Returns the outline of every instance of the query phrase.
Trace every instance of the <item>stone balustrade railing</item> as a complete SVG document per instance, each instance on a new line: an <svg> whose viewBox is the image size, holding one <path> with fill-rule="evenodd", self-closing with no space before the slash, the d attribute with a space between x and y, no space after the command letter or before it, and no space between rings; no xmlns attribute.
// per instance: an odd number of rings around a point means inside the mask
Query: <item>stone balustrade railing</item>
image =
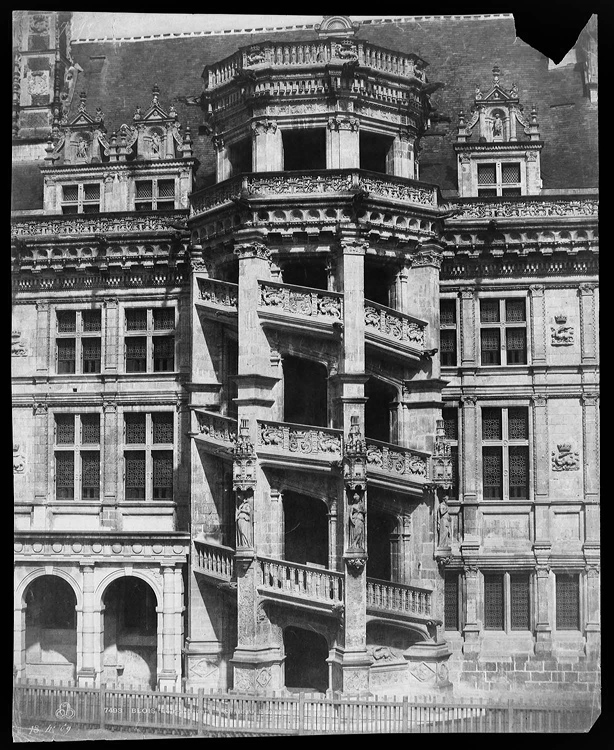
<svg viewBox="0 0 614 750"><path fill-rule="evenodd" d="M312 288L266 281L259 281L259 307L263 309L320 319L329 322L341 322L343 315L343 294L335 292Z"/></svg>
<svg viewBox="0 0 614 750"><path fill-rule="evenodd" d="M503 218L510 219L519 218L523 219L557 217L597 217L599 202L597 196L538 196L519 198L504 198L478 199L472 198L449 204L441 207L458 213L448 219L446 224L475 219L482 219Z"/></svg>
<svg viewBox="0 0 614 750"><path fill-rule="evenodd" d="M344 604L344 577L343 573L296 563L257 556L260 576L259 585L263 589L301 598L332 604Z"/></svg>
<svg viewBox="0 0 614 750"><path fill-rule="evenodd" d="M393 583L367 577L366 590L367 608L383 609L389 611L407 614L427 616L431 615L432 591L398 583Z"/></svg>
<svg viewBox="0 0 614 750"><path fill-rule="evenodd" d="M264 449L274 449L299 455L337 460L341 457L342 445L342 431L328 428L279 422L258 420L258 446Z"/></svg>
<svg viewBox="0 0 614 750"><path fill-rule="evenodd" d="M430 454L405 448L401 446L373 440L366 439L366 456L367 470L374 470L410 479L426 479L428 475L428 462Z"/></svg>
<svg viewBox="0 0 614 750"><path fill-rule="evenodd" d="M405 345L417 348L423 348L425 343L425 331L427 323L421 320L371 301L365 299L365 333L371 332Z"/></svg>
<svg viewBox="0 0 614 750"><path fill-rule="evenodd" d="M18 238L31 236L104 235L110 233L134 233L158 231L177 232L171 225L186 219L186 210L175 211L144 213L133 212L112 214L72 215L59 216L55 215L42 215L35 217L15 216L11 222L11 235Z"/></svg>
<svg viewBox="0 0 614 750"><path fill-rule="evenodd" d="M286 42L267 42L242 48L237 52L221 61L205 67L204 76L206 89L213 90L230 83L243 69L254 70L260 68L299 66L306 67L351 62L388 75L425 81L424 61L414 55L388 50L362 40L344 40L331 38L310 41Z"/></svg>
<svg viewBox="0 0 614 750"><path fill-rule="evenodd" d="M209 440L222 444L228 448L233 447L236 441L238 432L237 420L212 412L201 409L195 409L198 426L198 434Z"/></svg>
<svg viewBox="0 0 614 750"><path fill-rule="evenodd" d="M358 169L288 171L258 173L245 173L192 193L190 197L192 217L239 199L259 199L275 198L279 196L315 196L329 194L352 196L359 193L405 204L409 203L424 207L436 208L438 200L437 187L406 178Z"/></svg>
<svg viewBox="0 0 614 750"><path fill-rule="evenodd" d="M237 312L238 298L238 285L233 283L210 278L197 278L198 289L199 293L199 299L206 303L212 304L233 312Z"/></svg>
<svg viewBox="0 0 614 750"><path fill-rule="evenodd" d="M218 578L228 581L232 580L234 576L234 560L235 550L229 547L207 543L203 541L195 539L194 544L195 554L194 567L199 572L212 575Z"/></svg>

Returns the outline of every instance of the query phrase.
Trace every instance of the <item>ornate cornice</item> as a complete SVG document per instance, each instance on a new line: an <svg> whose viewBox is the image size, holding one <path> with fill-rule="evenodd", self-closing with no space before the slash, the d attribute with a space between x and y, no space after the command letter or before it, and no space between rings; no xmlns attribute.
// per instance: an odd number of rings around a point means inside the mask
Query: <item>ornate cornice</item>
<svg viewBox="0 0 614 750"><path fill-rule="evenodd" d="M20 216L13 217L11 223L11 234L13 238L30 237L65 237L69 240L93 234L92 242L96 240L96 235L104 236L110 233L131 233L140 234L144 232L166 232L174 235L177 231L174 225L185 220L188 214L188 210L178 210L170 212L134 213L122 213L68 216L54 215L42 215L33 219Z"/></svg>

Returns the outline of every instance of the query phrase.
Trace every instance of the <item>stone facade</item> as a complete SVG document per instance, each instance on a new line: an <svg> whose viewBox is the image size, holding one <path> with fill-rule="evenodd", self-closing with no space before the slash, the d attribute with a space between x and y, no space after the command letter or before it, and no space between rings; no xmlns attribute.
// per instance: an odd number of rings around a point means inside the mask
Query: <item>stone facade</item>
<svg viewBox="0 0 614 750"><path fill-rule="evenodd" d="M15 99L15 180L37 169L43 194L34 212L25 198L13 216L13 476L16 500L15 668L20 676L135 682L258 692L299 689L392 693L594 690L598 682L600 646L598 469L597 189L546 183L553 115L522 109L528 97L547 96L547 81L526 88L510 57L464 104L447 150L436 144L438 84L411 45L380 45L379 30L331 15L309 33L231 42L216 58L205 57L203 96L183 95L186 76L168 63L169 91L148 82L152 103L141 108L136 81L120 114L111 91L115 61L105 46L74 43L65 59L89 86L54 119L52 107L44 138L34 148L20 130L35 102ZM439 152L459 177L455 191L420 179ZM26 29L59 22L61 14L18 13L17 51L29 45ZM20 67L15 90L42 91L43 84ZM597 88L580 105L589 121ZM166 41L134 41L146 51ZM57 592L55 608L44 588Z"/></svg>

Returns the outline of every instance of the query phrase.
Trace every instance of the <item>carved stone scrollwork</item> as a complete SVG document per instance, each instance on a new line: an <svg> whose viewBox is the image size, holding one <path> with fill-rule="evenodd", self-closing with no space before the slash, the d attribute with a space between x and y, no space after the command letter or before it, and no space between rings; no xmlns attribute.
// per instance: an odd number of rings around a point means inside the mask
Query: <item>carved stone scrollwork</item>
<svg viewBox="0 0 614 750"><path fill-rule="evenodd" d="M593 283L581 283L578 288L578 293L581 295L593 295L597 287L597 285Z"/></svg>

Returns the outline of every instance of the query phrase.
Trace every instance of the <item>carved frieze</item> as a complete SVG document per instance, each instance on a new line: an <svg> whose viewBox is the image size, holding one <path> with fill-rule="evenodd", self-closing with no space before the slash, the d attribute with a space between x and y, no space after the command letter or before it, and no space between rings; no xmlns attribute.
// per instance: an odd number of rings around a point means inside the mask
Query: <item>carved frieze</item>
<svg viewBox="0 0 614 750"><path fill-rule="evenodd" d="M578 451L573 451L570 443L561 443L556 446L556 451L552 451L551 455L552 461L552 471L575 471L580 469L580 460Z"/></svg>

